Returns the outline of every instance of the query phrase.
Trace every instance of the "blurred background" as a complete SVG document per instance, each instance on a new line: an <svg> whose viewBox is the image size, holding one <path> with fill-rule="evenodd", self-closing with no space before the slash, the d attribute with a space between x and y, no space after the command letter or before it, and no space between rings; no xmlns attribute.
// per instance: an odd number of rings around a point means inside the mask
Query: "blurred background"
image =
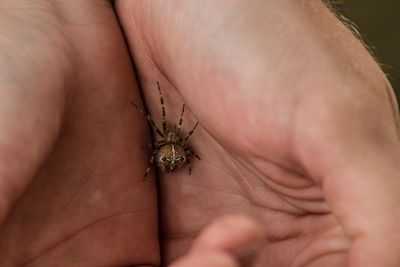
<svg viewBox="0 0 400 267"><path fill-rule="evenodd" d="M400 0L347 0L338 2L334 5L343 15L355 23L365 42L368 44L375 56L379 61L383 69L387 74L396 92L398 101L400 101L400 14Z"/></svg>

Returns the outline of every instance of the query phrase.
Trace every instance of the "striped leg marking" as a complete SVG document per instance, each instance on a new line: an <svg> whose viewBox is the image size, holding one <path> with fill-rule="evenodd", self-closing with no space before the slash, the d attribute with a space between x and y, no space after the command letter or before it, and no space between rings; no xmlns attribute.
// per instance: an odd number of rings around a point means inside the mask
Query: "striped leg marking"
<svg viewBox="0 0 400 267"><path fill-rule="evenodd" d="M160 97L160 101L162 110L162 117L163 133L165 136L166 132L166 115L164 101L161 90L159 82L157 80L157 85Z"/></svg>
<svg viewBox="0 0 400 267"><path fill-rule="evenodd" d="M193 133L197 127L199 123L198 121L193 128L184 139L183 142L186 142Z"/></svg>
<svg viewBox="0 0 400 267"><path fill-rule="evenodd" d="M179 133L182 126L183 121L183 117L185 109L185 104L183 104L181 112L179 121L178 126L178 131Z"/></svg>
<svg viewBox="0 0 400 267"><path fill-rule="evenodd" d="M156 126L155 122L154 122L149 114L148 114L141 108L131 101L131 105L135 107L150 123L153 129L159 136L163 138L164 136L160 129Z"/></svg>
<svg viewBox="0 0 400 267"><path fill-rule="evenodd" d="M152 153L152 155L148 166L145 172L143 177L143 181L144 181L149 172L150 171L155 159L156 153L158 152L158 148L156 151L155 149Z"/></svg>

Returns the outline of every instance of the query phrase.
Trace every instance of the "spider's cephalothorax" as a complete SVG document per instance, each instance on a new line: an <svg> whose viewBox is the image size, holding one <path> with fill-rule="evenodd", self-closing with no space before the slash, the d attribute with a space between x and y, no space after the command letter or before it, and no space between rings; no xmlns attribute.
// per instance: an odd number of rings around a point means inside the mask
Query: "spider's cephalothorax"
<svg viewBox="0 0 400 267"><path fill-rule="evenodd" d="M159 82L157 82L160 98L162 113L162 131L158 128L152 118L136 105L132 101L131 104L133 105L147 118L157 135L161 137L161 141L157 141L149 146L153 149L149 167L145 172L144 177L146 177L151 168L151 166L155 160L158 167L165 172L171 172L181 167L187 163L189 166L189 176L191 173L191 163L190 159L193 154L199 159L201 158L186 144L188 140L198 125L198 121L190 132L184 137L181 135L181 130L185 108L185 104L183 104L179 121L178 126L168 127L166 121L166 116L163 98L160 87Z"/></svg>

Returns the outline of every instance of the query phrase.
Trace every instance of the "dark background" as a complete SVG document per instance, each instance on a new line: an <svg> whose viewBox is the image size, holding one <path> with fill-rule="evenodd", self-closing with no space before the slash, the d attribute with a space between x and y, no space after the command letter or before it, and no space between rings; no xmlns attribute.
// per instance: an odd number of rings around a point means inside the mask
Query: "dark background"
<svg viewBox="0 0 400 267"><path fill-rule="evenodd" d="M335 4L336 9L356 25L364 40L368 45L384 70L387 74L396 92L398 101L400 98L400 0L348 0Z"/></svg>

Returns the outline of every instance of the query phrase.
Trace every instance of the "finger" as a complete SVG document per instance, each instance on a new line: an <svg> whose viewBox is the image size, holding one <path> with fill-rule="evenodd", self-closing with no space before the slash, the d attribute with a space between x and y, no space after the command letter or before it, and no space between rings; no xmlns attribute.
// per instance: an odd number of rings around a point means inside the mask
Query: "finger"
<svg viewBox="0 0 400 267"><path fill-rule="evenodd" d="M191 253L169 266L172 267L206 267L204 266L211 267L239 267L238 263L235 261L234 257L227 253L221 252L206 252L204 253Z"/></svg>
<svg viewBox="0 0 400 267"><path fill-rule="evenodd" d="M244 264L248 264L254 260L259 250L264 244L264 231L262 226L251 218L239 215L231 215L216 219L209 227L207 227L193 243L191 250L192 253L198 253L212 251L222 251L232 253L238 260Z"/></svg>
<svg viewBox="0 0 400 267"><path fill-rule="evenodd" d="M192 251L197 251L217 249L233 252L245 246L247 247L261 243L264 239L264 233L263 228L259 223L248 217L240 215L231 215L216 219L200 235L193 244Z"/></svg>
<svg viewBox="0 0 400 267"><path fill-rule="evenodd" d="M351 159L342 168L332 172L331 177L327 177L324 182L325 191L335 213L342 223L346 231L354 240L349 259L351 267L371 267L375 266L390 267L400 266L400 236L398 224L400 220L400 180L398 163L400 162L400 155L395 155L385 151L377 149L371 152Z"/></svg>
<svg viewBox="0 0 400 267"><path fill-rule="evenodd" d="M355 86L347 89L355 93L368 92L354 105L353 101L345 97L340 97L339 93L328 101L320 101L323 112L313 115L314 123L310 123L301 139L296 142L301 160L310 175L321 185L324 192L324 196L332 209L333 213L340 222L346 234L354 240L349 257L350 266L357 267L381 266L383 267L400 266L400 236L397 223L400 219L400 181L399 177L400 145L397 132L386 93L384 90L385 82L374 86L367 83L364 87Z"/></svg>
<svg viewBox="0 0 400 267"><path fill-rule="evenodd" d="M337 103L325 103L329 111L321 117L317 114L313 117L316 123L308 128L299 145L300 156L309 174L322 186L325 197L332 209L334 214L340 221L346 234L354 240L349 256L350 266L357 267L381 266L383 267L400 266L400 236L397 223L400 219L400 181L399 177L400 147L396 127L391 115L387 95L382 93L375 93L374 98L366 97L356 105L344 98L337 99ZM317 125L321 120L329 122L322 128ZM351 89L360 92L366 89L355 87ZM374 92L384 88L375 87Z"/></svg>
<svg viewBox="0 0 400 267"><path fill-rule="evenodd" d="M186 256L172 265L173 267L198 266L217 266L223 267L238 266L239 261L244 266L249 266L255 258L258 251L263 246L264 234L263 227L252 219L248 217L240 215L229 215L215 220L211 225L206 228L194 242L190 251Z"/></svg>

